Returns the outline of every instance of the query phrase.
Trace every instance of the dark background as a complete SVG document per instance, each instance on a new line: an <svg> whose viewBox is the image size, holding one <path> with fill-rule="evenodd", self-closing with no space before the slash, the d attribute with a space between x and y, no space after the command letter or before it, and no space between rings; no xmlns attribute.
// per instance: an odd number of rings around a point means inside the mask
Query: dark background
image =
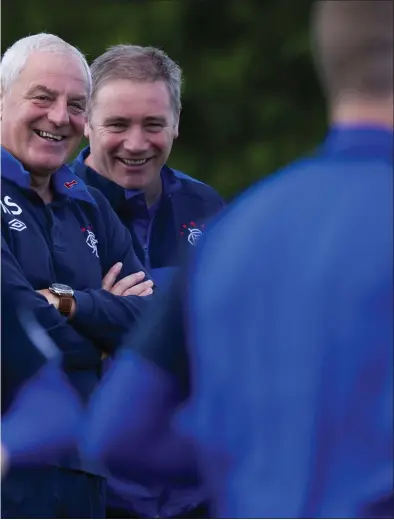
<svg viewBox="0 0 394 520"><path fill-rule="evenodd" d="M213 185L227 200L258 179L264 177L300 154L309 153L323 137L325 130L324 105L310 58L308 29L310 1L302 0L109 0L94 1L88 0L2 0L2 52L19 38L39 32L55 33L80 49L86 55L89 62L111 45L125 43L158 46L180 64L184 73L183 104L179 139L175 142L169 164Z"/></svg>

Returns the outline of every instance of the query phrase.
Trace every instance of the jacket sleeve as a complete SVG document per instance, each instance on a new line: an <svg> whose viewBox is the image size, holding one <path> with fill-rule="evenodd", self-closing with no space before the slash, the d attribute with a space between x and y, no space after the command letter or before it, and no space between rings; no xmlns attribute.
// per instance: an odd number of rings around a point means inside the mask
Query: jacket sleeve
<svg viewBox="0 0 394 520"><path fill-rule="evenodd" d="M62 351L64 367L70 369L83 369L92 368L100 365L101 351L91 342L79 334L55 308L48 303L45 297L36 292L26 279L20 266L10 250L6 241L2 235L2 307L13 306L20 311L27 310L33 313L40 324ZM26 359L13 360L14 352L11 348L6 350L11 360L4 359L4 350L2 362L7 364L13 359L12 365L16 370L20 365L20 370L24 372L23 364L26 363ZM12 345L14 338L12 329L6 325L3 329L3 345Z"/></svg>
<svg viewBox="0 0 394 520"><path fill-rule="evenodd" d="M216 195L214 206L214 211L213 213L214 215L218 213L226 207L226 203L219 194Z"/></svg>
<svg viewBox="0 0 394 520"><path fill-rule="evenodd" d="M218 213L226 207L226 203L222 197L221 197L217 191L210 186L204 184L204 186L207 191L203 194L203 198L209 205L209 212L211 217L215 217Z"/></svg>
<svg viewBox="0 0 394 520"><path fill-rule="evenodd" d="M82 291L75 291L74 295L76 302L76 311L72 320L74 326L93 340L97 340L107 350L111 352L121 341L124 334L129 331L146 307L150 305L154 296L141 297L137 296L116 296L103 289L87 289ZM106 199L94 190L94 196L99 204L101 225L105 232L105 242L100 252L104 274L117 262L123 262L122 272L118 275L118 280L130 274L143 270L146 274L146 279L150 277L135 254L130 233L121 222Z"/></svg>
<svg viewBox="0 0 394 520"><path fill-rule="evenodd" d="M1 415L1 441L6 450L11 466L52 464L59 460L59 456L68 453L74 446L79 434L79 430L84 410L76 393L70 385L70 381L61 369L57 359L46 362L20 389L6 413ZM32 350L36 348L31 345Z"/></svg>
<svg viewBox="0 0 394 520"><path fill-rule="evenodd" d="M91 399L80 441L80 449L87 459L101 462L106 465L111 473L121 479L130 480L136 479L144 485L152 485L152 479L165 477L168 482L180 481L184 486L197 480L196 456L192 443L179 432L173 422L180 405L177 382L170 373L131 350L122 349Z"/></svg>
<svg viewBox="0 0 394 520"><path fill-rule="evenodd" d="M46 358L40 351L31 344L18 318L16 307L3 300L3 304L1 307L1 332L3 341L1 347L2 364L1 365L1 409L2 415L6 411L9 405L13 400L19 388L46 364Z"/></svg>

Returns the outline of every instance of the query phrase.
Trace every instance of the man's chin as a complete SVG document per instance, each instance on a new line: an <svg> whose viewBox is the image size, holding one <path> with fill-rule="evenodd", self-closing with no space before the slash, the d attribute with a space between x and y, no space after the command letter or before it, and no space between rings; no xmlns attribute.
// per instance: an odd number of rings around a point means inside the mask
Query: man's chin
<svg viewBox="0 0 394 520"><path fill-rule="evenodd" d="M137 175L139 174L125 177L123 176L119 176L113 179L114 182L123 188L127 190L137 190L139 191L144 190L146 183L146 179L144 175Z"/></svg>
<svg viewBox="0 0 394 520"><path fill-rule="evenodd" d="M61 168L66 162L62 158L58 160L53 160L53 157L52 160L42 161L43 160L37 161L32 161L24 167L31 173L42 176L46 176L50 175Z"/></svg>
<svg viewBox="0 0 394 520"><path fill-rule="evenodd" d="M38 146L29 150L27 158L31 169L38 172L48 173L48 172L52 173L61 168L65 164L66 164L73 150L70 150L70 147L61 146L57 147L47 147L43 148Z"/></svg>

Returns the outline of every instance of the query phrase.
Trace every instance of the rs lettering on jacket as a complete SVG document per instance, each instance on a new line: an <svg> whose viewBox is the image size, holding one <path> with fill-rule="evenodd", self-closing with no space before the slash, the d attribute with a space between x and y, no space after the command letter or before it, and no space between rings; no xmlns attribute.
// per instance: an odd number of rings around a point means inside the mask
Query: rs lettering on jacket
<svg viewBox="0 0 394 520"><path fill-rule="evenodd" d="M4 196L3 200L0 201L1 207L3 212L7 214L14 215L19 215L23 212L22 211L21 207L12 201L11 197L7 196Z"/></svg>
<svg viewBox="0 0 394 520"><path fill-rule="evenodd" d="M22 210L20 206L12 201L11 197L7 196L4 196L3 200L0 200L1 207L3 212L7 215L18 215L22 214ZM13 230L19 232L25 230L27 227L25 223L18 219L14 218L8 221L8 227Z"/></svg>

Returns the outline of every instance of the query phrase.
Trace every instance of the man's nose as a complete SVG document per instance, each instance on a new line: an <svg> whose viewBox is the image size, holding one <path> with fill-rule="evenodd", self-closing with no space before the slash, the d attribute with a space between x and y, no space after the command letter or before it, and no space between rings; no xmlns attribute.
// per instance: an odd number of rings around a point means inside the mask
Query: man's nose
<svg viewBox="0 0 394 520"><path fill-rule="evenodd" d="M59 100L53 103L48 113L48 120L56 126L59 127L67 125L69 122L69 115L67 101Z"/></svg>
<svg viewBox="0 0 394 520"><path fill-rule="evenodd" d="M145 136L144 130L139 126L136 125L128 130L125 141L124 142L124 146L125 150L130 152L136 154L143 152L148 148L149 144Z"/></svg>

